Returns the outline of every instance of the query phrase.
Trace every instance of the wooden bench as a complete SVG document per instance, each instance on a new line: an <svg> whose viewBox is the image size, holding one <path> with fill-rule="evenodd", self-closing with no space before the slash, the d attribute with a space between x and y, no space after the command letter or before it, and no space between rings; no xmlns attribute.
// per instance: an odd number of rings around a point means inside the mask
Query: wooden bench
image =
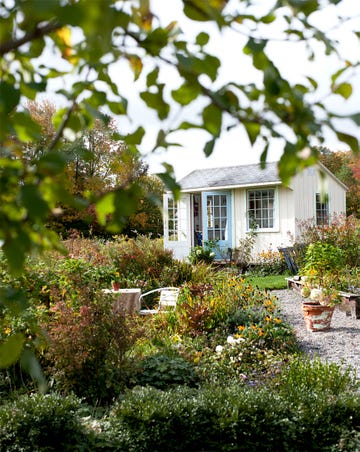
<svg viewBox="0 0 360 452"><path fill-rule="evenodd" d="M355 319L360 319L360 294L356 294L348 292L339 291L338 293L341 299L341 304L338 306L341 311L345 312L347 316L350 316ZM299 276L296 276L291 278L286 278L288 288L295 290L300 293L304 283Z"/></svg>

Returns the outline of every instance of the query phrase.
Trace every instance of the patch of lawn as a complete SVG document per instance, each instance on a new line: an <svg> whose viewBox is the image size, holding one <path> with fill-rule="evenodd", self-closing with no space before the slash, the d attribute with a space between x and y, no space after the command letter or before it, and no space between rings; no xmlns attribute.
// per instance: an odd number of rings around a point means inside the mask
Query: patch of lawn
<svg viewBox="0 0 360 452"><path fill-rule="evenodd" d="M246 277L246 281L252 285L257 287L261 290L279 290L287 288L287 282L285 278L290 275L276 275L260 276L250 275Z"/></svg>

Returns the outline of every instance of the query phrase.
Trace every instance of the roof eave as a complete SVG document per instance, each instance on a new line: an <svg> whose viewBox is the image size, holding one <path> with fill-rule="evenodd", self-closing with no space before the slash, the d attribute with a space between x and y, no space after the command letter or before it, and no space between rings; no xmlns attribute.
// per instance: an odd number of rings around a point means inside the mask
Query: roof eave
<svg viewBox="0 0 360 452"><path fill-rule="evenodd" d="M271 186L277 185L282 185L282 181L276 181L272 182L264 182L247 184L235 185L213 186L199 187L193 188L181 189L182 194L183 193L190 193L206 191L228 190L239 188L253 188Z"/></svg>

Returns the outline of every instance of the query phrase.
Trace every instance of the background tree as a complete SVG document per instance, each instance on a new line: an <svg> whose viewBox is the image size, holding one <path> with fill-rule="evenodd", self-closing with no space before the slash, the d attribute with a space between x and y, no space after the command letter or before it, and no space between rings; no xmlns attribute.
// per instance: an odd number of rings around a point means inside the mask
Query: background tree
<svg viewBox="0 0 360 452"><path fill-rule="evenodd" d="M360 219L360 155L355 155L349 151L337 151L333 152L326 148L320 148L320 161L337 177L349 188L346 195L347 215L354 215Z"/></svg>
<svg viewBox="0 0 360 452"><path fill-rule="evenodd" d="M145 195L140 199L134 213L124 220L123 232L128 235L152 233L157 235L162 234L162 217L158 202L162 197L164 186L158 177L148 175L148 166L143 162L138 153L131 150L124 143L113 138L117 133L115 120L104 117L105 121L97 119L92 130L84 130L78 138L71 143L63 137L61 141L63 151L68 158L64 178L64 183L71 195L80 199L86 197L87 192L99 196L117 189L126 187L136 182L140 187ZM59 233L64 237L76 230L84 236L93 235L106 235L106 228L98 223L94 203L80 209L59 204L55 215L50 216L47 223L49 227ZM41 126L41 137L39 141L26 144L24 154L31 164L35 164L53 138L55 133L52 121L57 112L54 104L47 100L43 102L29 102L27 105L31 118Z"/></svg>

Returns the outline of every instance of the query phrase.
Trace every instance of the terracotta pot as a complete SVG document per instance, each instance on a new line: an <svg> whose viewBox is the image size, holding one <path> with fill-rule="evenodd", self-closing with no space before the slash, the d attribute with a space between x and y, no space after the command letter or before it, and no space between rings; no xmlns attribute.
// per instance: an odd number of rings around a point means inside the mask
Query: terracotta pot
<svg viewBox="0 0 360 452"><path fill-rule="evenodd" d="M304 302L302 306L304 318L307 330L312 332L325 331L329 330L332 317L334 310L334 306L321 305L317 303Z"/></svg>
<svg viewBox="0 0 360 452"><path fill-rule="evenodd" d="M120 288L120 283L118 282L112 282L112 286L113 290L118 291Z"/></svg>

